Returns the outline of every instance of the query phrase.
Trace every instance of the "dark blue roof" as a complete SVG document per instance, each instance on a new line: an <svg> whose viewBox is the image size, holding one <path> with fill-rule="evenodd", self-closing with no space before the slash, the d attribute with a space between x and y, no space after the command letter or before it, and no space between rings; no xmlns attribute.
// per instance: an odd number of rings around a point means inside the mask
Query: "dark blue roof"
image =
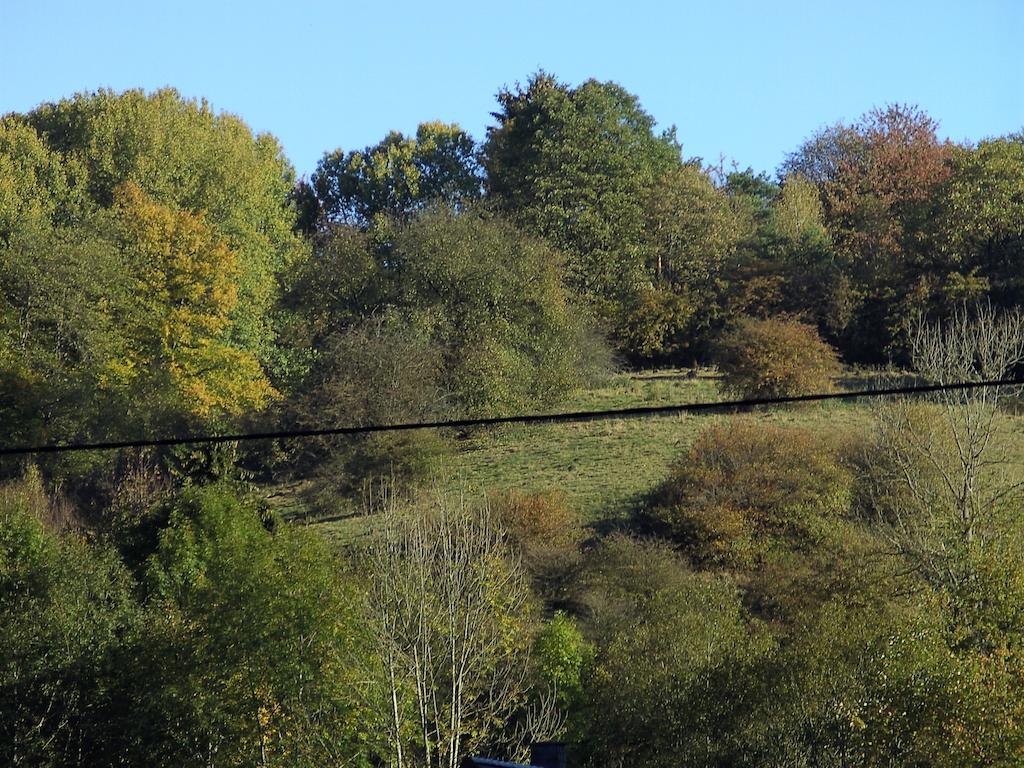
<svg viewBox="0 0 1024 768"><path fill-rule="evenodd" d="M466 757L462 764L463 768L534 768L528 764L523 764L512 762L479 757Z"/></svg>

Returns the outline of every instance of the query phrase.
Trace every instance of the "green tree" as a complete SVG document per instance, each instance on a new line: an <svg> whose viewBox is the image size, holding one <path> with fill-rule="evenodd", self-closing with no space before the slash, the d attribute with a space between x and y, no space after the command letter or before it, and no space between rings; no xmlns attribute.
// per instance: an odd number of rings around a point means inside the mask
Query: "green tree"
<svg viewBox="0 0 1024 768"><path fill-rule="evenodd" d="M29 480L0 487L0 760L6 765L81 766L118 763L120 738L116 697L111 693L122 670L115 664L125 635L131 632L138 617L130 578L110 546L88 542L71 531L59 536L52 524L60 522L59 506L44 494L38 475L30 475Z"/></svg>
<svg viewBox="0 0 1024 768"><path fill-rule="evenodd" d="M34 128L47 147L61 157L68 168L81 169L85 177L73 187L76 193L83 188L91 205L105 208L113 204L117 188L130 181L160 204L205 216L214 229L239 256L238 284L239 300L233 312L232 336L240 346L257 350L262 361L272 360L274 332L271 310L278 293L277 277L304 252L304 244L293 231L295 211L285 203L294 184L294 173L275 138L267 134L256 135L236 116L214 113L207 103L183 99L174 89L162 89L149 94L137 89L118 93L105 89L40 106L26 115L11 115L7 119Z"/></svg>
<svg viewBox="0 0 1024 768"><path fill-rule="evenodd" d="M255 508L224 485L185 490L171 504L169 521L144 572L149 595L145 624L136 641L134 670L125 673L134 712L123 739L134 749L133 762L154 765L273 765L306 766L359 762L372 750L381 727L361 682L375 673L353 582L316 532L268 523Z"/></svg>
<svg viewBox="0 0 1024 768"><path fill-rule="evenodd" d="M943 193L939 213L939 245L947 255L950 274L946 280L949 303L970 302L985 290L997 304L1008 307L1024 303L1024 284L1021 277L1021 255L1024 235L1024 137L1018 136L985 141L972 148L956 148L953 153L951 174Z"/></svg>
<svg viewBox="0 0 1024 768"><path fill-rule="evenodd" d="M385 257L393 262L394 304L440 348L443 358L442 386L465 413L497 413L553 401L580 384L581 361L576 343L584 328L562 283L558 255L542 241L526 236L504 220L472 212L459 213L437 208L418 217L396 232L394 247Z"/></svg>
<svg viewBox="0 0 1024 768"><path fill-rule="evenodd" d="M739 740L747 714L761 696L755 681L759 665L772 653L773 641L761 628L750 627L735 587L722 579L694 573L665 545L614 536L596 552L586 578L586 601L595 650L594 662L585 679L586 715L580 742L594 764L719 765L742 764L743 748Z"/></svg>
<svg viewBox="0 0 1024 768"><path fill-rule="evenodd" d="M678 165L657 178L647 192L644 201L644 248L651 284L641 288L628 300L615 328L615 335L622 349L634 360L664 360L685 351L695 353L695 348L721 320L725 270L746 235L747 223L734 209L729 198L695 162Z"/></svg>
<svg viewBox="0 0 1024 768"><path fill-rule="evenodd" d="M479 199L481 190L481 180L474 140L455 124L428 122L419 126L415 137L407 137L399 132L392 132L375 146L346 153L339 149L324 155L312 177L312 185L320 213L327 221L367 225L379 216L403 216L434 202L456 207Z"/></svg>
<svg viewBox="0 0 1024 768"><path fill-rule="evenodd" d="M483 150L488 193L498 208L567 253L569 283L579 292L600 304L614 303L633 294L645 279L644 227L646 198L653 181L679 164L680 149L671 130L658 136L654 131L654 121L640 106L637 98L618 85L590 80L572 89L545 73L538 73L524 86L498 93L497 125L491 127Z"/></svg>

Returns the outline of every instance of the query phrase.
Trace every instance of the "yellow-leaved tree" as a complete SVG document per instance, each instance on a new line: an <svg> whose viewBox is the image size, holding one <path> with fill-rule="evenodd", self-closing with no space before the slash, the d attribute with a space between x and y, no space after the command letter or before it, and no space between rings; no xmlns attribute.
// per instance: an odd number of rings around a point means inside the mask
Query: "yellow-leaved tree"
<svg viewBox="0 0 1024 768"><path fill-rule="evenodd" d="M239 258L202 215L174 209L156 201L130 182L117 188L113 208L118 244L128 264L129 292L132 296L126 356L110 363L110 383L149 396L134 401L205 419L262 407L277 395L254 352L233 343L231 315L238 302Z"/></svg>

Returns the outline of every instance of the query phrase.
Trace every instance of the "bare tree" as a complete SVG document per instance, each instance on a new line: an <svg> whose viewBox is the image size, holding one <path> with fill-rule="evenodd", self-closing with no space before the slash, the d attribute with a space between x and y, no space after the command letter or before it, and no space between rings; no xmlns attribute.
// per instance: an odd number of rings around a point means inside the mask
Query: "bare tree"
<svg viewBox="0 0 1024 768"><path fill-rule="evenodd" d="M468 504L463 496L452 497L433 491L407 507L390 498L378 519L381 529L370 546L371 586L370 605L375 619L390 695L393 759L397 765L418 764L440 768L456 768L462 756L480 745L504 744L515 751L515 716L527 707L533 617L527 578L517 559L510 552L488 506ZM414 724L415 739L409 738L410 723Z"/></svg>
<svg viewBox="0 0 1024 768"><path fill-rule="evenodd" d="M970 553L984 550L1005 536L1012 521L1009 514L1024 489L1024 477L1008 451L1005 419L999 417L1005 399L1019 393L1020 388L1005 386L942 391L929 396L925 402L908 398L895 399L876 408L876 431L870 458L865 461L864 490L869 505L893 545L935 586L961 592L969 587L970 569L963 566ZM910 350L915 371L929 383L944 384L1005 380L1024 358L1024 317L1018 312L999 315L988 305L972 313L962 310L943 323L928 324L921 319L909 329Z"/></svg>

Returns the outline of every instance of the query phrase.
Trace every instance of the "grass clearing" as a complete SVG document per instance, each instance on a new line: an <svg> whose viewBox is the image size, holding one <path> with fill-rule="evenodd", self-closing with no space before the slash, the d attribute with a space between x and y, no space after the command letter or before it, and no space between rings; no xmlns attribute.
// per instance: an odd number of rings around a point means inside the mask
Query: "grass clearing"
<svg viewBox="0 0 1024 768"><path fill-rule="evenodd" d="M575 505L585 523L596 525L624 519L667 474L672 463L683 454L702 429L715 419L735 418L729 414L680 414L557 424L512 425L476 430L457 442L455 451L444 459L437 471L440 486L472 494L506 490L537 492L560 488ZM730 396L720 388L719 379L711 371L666 370L617 375L603 386L579 394L552 411L595 410L716 401ZM871 425L871 404L865 400L848 402L834 401L793 406L768 407L747 412L753 417L774 424L799 426L823 432L834 439ZM357 503L329 517L311 520L333 539L347 543L368 532L373 521ZM1001 437L1024 478L1024 415L1007 417ZM270 501L290 517L302 517L303 509L297 499L299 486L277 488ZM877 384L878 374L869 371L846 373L837 384L843 390L867 389Z"/></svg>
<svg viewBox="0 0 1024 768"><path fill-rule="evenodd" d="M590 525L624 518L667 473L670 466L711 420L731 417L727 414L681 414L534 426L512 425L477 431L457 443L457 448L438 469L439 482L450 488L474 494L496 490L543 491L557 488L564 491ZM616 376L604 386L580 394L556 410L601 410L638 406L712 402L723 398L717 377L706 371L669 370ZM867 426L871 415L866 404L831 402L754 411L755 416L772 422L824 429L835 436L854 426ZM326 533L341 540L350 540L367 530L368 519L353 509L347 516L321 523Z"/></svg>

